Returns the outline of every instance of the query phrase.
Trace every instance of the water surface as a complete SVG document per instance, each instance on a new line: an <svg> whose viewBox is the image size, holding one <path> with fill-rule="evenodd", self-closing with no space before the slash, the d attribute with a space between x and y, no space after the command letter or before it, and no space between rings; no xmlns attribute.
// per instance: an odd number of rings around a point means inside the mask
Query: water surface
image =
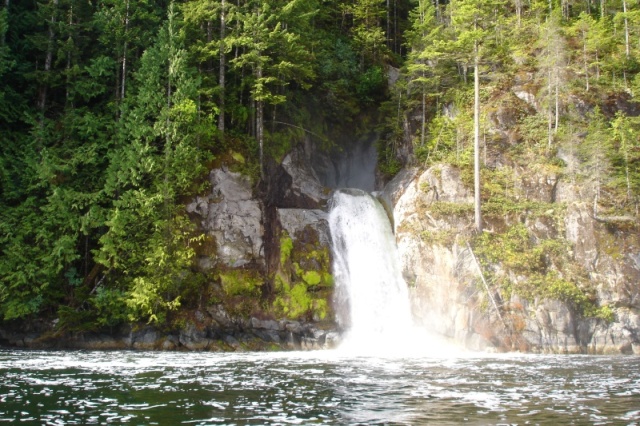
<svg viewBox="0 0 640 426"><path fill-rule="evenodd" d="M386 358L342 355L336 352L250 353L229 353L28 351L0 351L0 421L16 421L37 424L101 424L108 423L153 424L441 424L640 424L640 357L559 356L540 356L528 355Z"/></svg>

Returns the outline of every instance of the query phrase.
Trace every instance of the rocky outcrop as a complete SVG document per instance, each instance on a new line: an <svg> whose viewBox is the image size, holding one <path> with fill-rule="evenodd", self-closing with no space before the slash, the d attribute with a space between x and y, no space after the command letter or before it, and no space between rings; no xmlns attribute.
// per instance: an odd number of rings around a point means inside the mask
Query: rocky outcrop
<svg viewBox="0 0 640 426"><path fill-rule="evenodd" d="M496 264L481 267L469 243L474 241L471 196L456 170L450 166L440 165L418 174L408 183L396 186L393 210L396 236L405 279L409 285L414 315L421 325L470 349L518 350L523 351L565 353L640 353L640 236L634 231L638 224L626 224L632 231L616 224L597 220L579 196L570 196L571 187L562 184L562 204L556 204L553 195L557 181L548 179L528 180L523 174L521 186L528 188L529 196L549 205L548 209L539 212L523 211L487 217L489 232L498 234L523 223L534 245L543 240L569 247L564 269L555 267L551 260L547 276L540 285L557 285L556 277L577 282L575 287L528 294L503 291L498 283L482 281L487 273L516 284L515 288L527 288L530 276L510 270L508 265ZM581 299L561 292L570 290L586 295ZM590 306L599 311L590 311L584 306Z"/></svg>
<svg viewBox="0 0 640 426"><path fill-rule="evenodd" d="M198 197L187 205L187 211L196 217L201 226L214 241L215 249L212 253L206 253L198 259L201 269L207 270L219 265L227 267L241 267L251 263L264 264L262 212L260 201L254 197L249 179L240 173L233 172L225 168L220 168L210 171L211 193L204 197Z"/></svg>
<svg viewBox="0 0 640 426"><path fill-rule="evenodd" d="M200 269L212 278L206 295L213 301L206 309L195 312L194 318L186 323L177 334L162 337L134 340L135 347L199 350L263 348L318 349L325 345L326 335L334 329L331 312L330 236L324 208L330 192L318 180L310 164L308 154L302 146L291 151L280 164L269 164L267 168L270 179L254 189L247 177L224 166L212 170L210 174L211 191L208 195L197 197L187 205L187 210L208 237L198 250L198 262Z"/></svg>
<svg viewBox="0 0 640 426"><path fill-rule="evenodd" d="M327 213L322 210L317 209L313 210L303 209L285 209L281 208L277 209L278 219L282 229L295 239L299 239L301 234L305 232L308 227L317 233L318 244L326 247L330 247L331 241L330 233L327 220Z"/></svg>
<svg viewBox="0 0 640 426"><path fill-rule="evenodd" d="M219 305L203 311L195 311L191 320L186 322L181 329L167 332L147 325L131 326L124 326L109 333L86 332L66 333L56 332L52 324L42 324L36 329L26 331L8 328L0 329L0 345L14 347L43 349L64 348L94 350L129 349L146 350L219 351L275 350L311 350L331 348L335 346L339 336L333 329L320 327L317 323L286 320L262 320L254 317L250 318L235 317L230 315Z"/></svg>
<svg viewBox="0 0 640 426"><path fill-rule="evenodd" d="M272 183L272 187L274 192L272 196L273 203L279 207L292 208L297 208L316 209L324 207L329 197L329 191L321 184L312 167L305 151L302 147L298 147L285 156L281 164L277 169L275 178Z"/></svg>

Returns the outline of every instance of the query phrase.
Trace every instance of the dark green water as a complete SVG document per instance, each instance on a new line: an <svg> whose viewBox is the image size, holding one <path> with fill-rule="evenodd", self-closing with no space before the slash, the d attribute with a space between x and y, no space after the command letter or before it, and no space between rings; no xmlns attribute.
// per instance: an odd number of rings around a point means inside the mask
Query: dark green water
<svg viewBox="0 0 640 426"><path fill-rule="evenodd" d="M640 424L640 357L530 356L525 355L397 358L355 357L332 352L215 354L194 353L32 351L0 351L0 422L12 421L24 424L97 424L116 423L173 425L182 424L341 424L633 424Z"/></svg>

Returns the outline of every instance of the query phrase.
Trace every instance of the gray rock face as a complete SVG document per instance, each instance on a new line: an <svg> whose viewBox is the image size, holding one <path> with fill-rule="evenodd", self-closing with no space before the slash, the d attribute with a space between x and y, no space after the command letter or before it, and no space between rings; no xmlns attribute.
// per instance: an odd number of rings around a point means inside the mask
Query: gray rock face
<svg viewBox="0 0 640 426"><path fill-rule="evenodd" d="M418 170L413 168L406 169L402 169L384 188L379 194L378 198L381 202L387 211L392 212L398 200L406 190L409 185L414 181Z"/></svg>
<svg viewBox="0 0 640 426"><path fill-rule="evenodd" d="M295 237L299 232L303 232L308 225L317 232L319 241L324 246L329 246L331 242L329 229L327 219L327 213L321 210L295 209L277 209L278 219L282 227L291 237Z"/></svg>
<svg viewBox="0 0 640 426"><path fill-rule="evenodd" d="M201 313L200 320L189 321L179 330L167 333L148 325L138 328L124 327L109 335L89 332L83 333L75 333L56 338L47 338L42 336L48 332L43 328L37 332L29 332L0 329L0 346L44 349L61 348L96 350L128 349L143 350L233 351L286 349L293 350L314 350L334 348L339 341L339 335L335 330L322 328L313 323L298 321L232 317L218 304Z"/></svg>
<svg viewBox="0 0 640 426"><path fill-rule="evenodd" d="M499 294L493 294L501 311L499 315L480 279L479 269L471 252L464 242L468 235L470 219L463 216L432 215L429 208L434 202L471 203L470 193L463 186L456 171L446 166L439 166L414 177L408 184L396 185L398 197L387 197L395 202L393 211L397 243L405 280L409 286L414 316L421 325L470 349L490 349L564 353L640 353L640 247L638 235L623 231L617 232L612 226L601 223L590 215L590 206L579 199L564 196L563 201L571 200L565 210L559 205L556 214L563 214L559 226L546 215L526 218L525 223L532 235L541 239L560 238L570 243L572 259L587 273L595 289L599 306L607 305L613 311L613 322L583 316L569 303L554 299L526 300L514 293L510 301L499 300ZM548 200L549 189L556 183L543 180L528 182L532 194ZM522 277L510 276L516 283ZM493 265L498 272L501 265Z"/></svg>
<svg viewBox="0 0 640 426"><path fill-rule="evenodd" d="M278 185L278 200L277 205L281 207L318 208L324 206L329 196L328 192L318 179L310 164L305 152L303 148L297 148L288 154L282 162L281 167L284 173L277 180L276 185Z"/></svg>
<svg viewBox="0 0 640 426"><path fill-rule="evenodd" d="M210 176L212 191L208 197L198 197L186 207L188 212L200 216L203 229L215 240L216 250L215 257L208 257L200 260L200 266L204 269L209 269L217 263L230 267L240 267L253 262L260 264L264 264L263 241L262 212L260 202L253 197L250 181L247 177L224 169L212 169Z"/></svg>

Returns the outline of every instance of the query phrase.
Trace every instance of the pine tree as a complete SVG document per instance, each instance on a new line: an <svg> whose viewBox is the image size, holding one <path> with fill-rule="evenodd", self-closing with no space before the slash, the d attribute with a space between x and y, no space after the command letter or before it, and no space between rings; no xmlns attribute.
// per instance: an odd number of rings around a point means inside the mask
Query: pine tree
<svg viewBox="0 0 640 426"><path fill-rule="evenodd" d="M381 59L380 54L386 49L386 40L385 33L381 25L382 18L386 13L380 1L376 0L356 0L355 2L345 7L345 11L352 17L353 23L352 33L355 45L362 54L361 59L361 66L364 66L366 60L374 63Z"/></svg>
<svg viewBox="0 0 640 426"><path fill-rule="evenodd" d="M480 67L484 52L491 43L491 31L499 27L496 19L503 14L504 1L496 0L489 1L473 0L454 0L450 2L451 18L451 26L455 32L456 38L452 45L453 49L459 53L457 60L461 62L465 68L473 63L474 75L474 194L475 226L477 231L482 231L480 187Z"/></svg>
<svg viewBox="0 0 640 426"><path fill-rule="evenodd" d="M407 62L407 72L409 76L410 86L417 86L420 98L422 113L421 134L421 146L425 145L427 110L427 93L437 96L439 83L436 69L439 59L444 55L440 48L441 42L440 38L441 28L436 19L435 9L431 2L426 0L419 0L416 8L411 15L413 22L412 28L407 31L406 35L410 49Z"/></svg>
<svg viewBox="0 0 640 426"><path fill-rule="evenodd" d="M300 32L308 28L308 23L313 15L313 11L305 9L305 3L299 0L293 0L282 4L275 1L249 2L238 18L241 24L241 30L230 42L239 47L241 51L230 63L236 70L250 68L254 77L250 83L252 99L255 105L255 135L259 148L260 176L264 179L265 104L278 105L287 100L280 89L293 82L305 86L313 77L313 70L308 61L308 50L299 42L302 38Z"/></svg>
<svg viewBox="0 0 640 426"><path fill-rule="evenodd" d="M637 205L640 192L640 142L637 136L640 127L636 120L626 116L624 113L618 112L611 124L611 128L612 136L616 144L616 154L614 157L614 167L617 173L618 182L621 182L625 190L627 204L633 202Z"/></svg>
<svg viewBox="0 0 640 426"><path fill-rule="evenodd" d="M168 311L176 309L180 304L180 287L188 275L194 253L190 224L177 201L179 195L185 193L203 170L201 165L206 158L197 146L197 112L196 101L198 85L194 70L189 67L178 14L170 4L167 18L155 42L141 57L139 71L134 74L136 94L123 108L121 137L130 142L121 145L112 155L104 192L116 198L106 220L108 231L100 238L101 246L96 258L108 271L125 295L131 318L162 323Z"/></svg>
<svg viewBox="0 0 640 426"><path fill-rule="evenodd" d="M546 100L548 115L548 150L550 150L553 144L554 136L558 131L560 114L560 103L561 93L564 89L565 77L564 77L567 60L566 52L567 52L565 40L560 23L560 18L557 12L551 14L544 25L541 28L541 34L539 40L542 50L539 60L539 66L540 72L544 75L546 82Z"/></svg>
<svg viewBox="0 0 640 426"><path fill-rule="evenodd" d="M596 108L588 117L588 126L586 136L583 142L578 147L578 152L583 164L583 174L585 178L593 183L593 216L597 218L599 214L598 208L602 198L603 189L609 184L611 148L608 125L600 110Z"/></svg>

